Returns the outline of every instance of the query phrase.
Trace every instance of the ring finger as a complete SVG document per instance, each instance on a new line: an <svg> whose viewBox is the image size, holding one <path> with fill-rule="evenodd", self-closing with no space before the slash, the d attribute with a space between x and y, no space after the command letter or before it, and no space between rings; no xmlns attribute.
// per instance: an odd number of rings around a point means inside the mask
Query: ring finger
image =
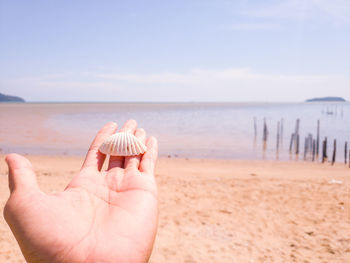
<svg viewBox="0 0 350 263"><path fill-rule="evenodd" d="M124 162L125 158L122 156L110 156L109 164L108 169L109 170L116 167L122 168L124 166ZM127 120L119 132L128 132L132 134L134 134L137 126L137 122L134 120Z"/></svg>

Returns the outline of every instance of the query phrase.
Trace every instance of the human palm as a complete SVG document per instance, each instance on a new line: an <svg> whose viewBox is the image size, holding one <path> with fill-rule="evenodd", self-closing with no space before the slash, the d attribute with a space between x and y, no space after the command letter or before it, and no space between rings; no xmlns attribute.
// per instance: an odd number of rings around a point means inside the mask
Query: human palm
<svg viewBox="0 0 350 263"><path fill-rule="evenodd" d="M106 171L101 171L105 156L99 152L98 148L105 138L114 133L117 128L115 124L109 123L99 132L91 146L81 170L73 179L63 192L48 195L40 191L36 182L36 178L29 161L22 156L14 154L7 156L6 160L9 166L9 182L11 195L4 209L5 218L14 234L27 261L32 262L146 262L151 253L157 226L157 190L154 175L154 168L157 157L157 141L152 137L147 140L147 151L143 156L129 157L111 157ZM141 129L136 129L136 121L127 121L121 130L133 133L143 142L146 138L145 132Z"/></svg>

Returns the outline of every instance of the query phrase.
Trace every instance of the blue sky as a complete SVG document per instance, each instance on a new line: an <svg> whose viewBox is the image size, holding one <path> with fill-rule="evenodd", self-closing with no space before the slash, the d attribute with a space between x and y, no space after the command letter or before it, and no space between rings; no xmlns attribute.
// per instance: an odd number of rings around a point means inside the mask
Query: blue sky
<svg viewBox="0 0 350 263"><path fill-rule="evenodd" d="M22 96L29 101L272 101L302 101L308 97L333 95L350 99L350 1L346 0L221 1L113 1L109 0L95 1L56 1L48 0L36 1L0 0L0 92Z"/></svg>

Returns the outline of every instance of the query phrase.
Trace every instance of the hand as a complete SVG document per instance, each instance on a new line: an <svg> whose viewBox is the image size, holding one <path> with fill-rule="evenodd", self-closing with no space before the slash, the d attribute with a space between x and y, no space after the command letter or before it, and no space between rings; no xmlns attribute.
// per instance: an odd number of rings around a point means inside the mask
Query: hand
<svg viewBox="0 0 350 263"><path fill-rule="evenodd" d="M22 156L15 154L8 155L6 159L9 169L9 185L11 194L4 209L4 216L19 244L25 259L30 262L146 262L150 256L156 233L158 212L157 191L154 175L154 170L157 157L157 140L151 136L146 143L148 150L143 156L131 157L111 157L107 171L100 171L106 157L97 150L106 137L116 132L118 126L114 123L109 123L100 130L90 148L80 172L76 175L63 192L55 194L44 194L38 187L35 174L29 161ZM135 121L129 119L120 130L131 132L142 141L146 141L145 131L141 129L136 129L137 125Z"/></svg>

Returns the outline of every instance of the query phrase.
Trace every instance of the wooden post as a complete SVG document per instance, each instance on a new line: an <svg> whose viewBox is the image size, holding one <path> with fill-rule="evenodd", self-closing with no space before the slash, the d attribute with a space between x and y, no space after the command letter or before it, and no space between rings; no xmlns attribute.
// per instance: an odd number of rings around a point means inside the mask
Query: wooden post
<svg viewBox="0 0 350 263"><path fill-rule="evenodd" d="M315 139L313 139L312 146L312 159L313 163L315 160L315 155L316 147L316 143Z"/></svg>
<svg viewBox="0 0 350 263"><path fill-rule="evenodd" d="M333 150L332 161L332 165L334 165L336 157L336 139L334 139Z"/></svg>
<svg viewBox="0 0 350 263"><path fill-rule="evenodd" d="M257 135L257 121L255 116L254 118L254 136L256 139Z"/></svg>
<svg viewBox="0 0 350 263"><path fill-rule="evenodd" d="M281 145L283 145L283 139L284 125L284 120L282 117L281 122L280 137Z"/></svg>
<svg viewBox="0 0 350 263"><path fill-rule="evenodd" d="M263 141L266 142L268 137L268 131L265 118L264 119L263 134Z"/></svg>
<svg viewBox="0 0 350 263"><path fill-rule="evenodd" d="M327 138L326 136L323 142L322 157L322 162L323 164L326 160L327 161L328 158L327 153Z"/></svg>
<svg viewBox="0 0 350 263"><path fill-rule="evenodd" d="M296 122L295 130L295 134L299 134L299 133L300 119L297 119Z"/></svg>
<svg viewBox="0 0 350 263"><path fill-rule="evenodd" d="M307 152L308 142L308 137L305 137L304 146L304 162L306 159Z"/></svg>
<svg viewBox="0 0 350 263"><path fill-rule="evenodd" d="M322 141L322 156L321 161L323 164L325 160L324 156L325 156L324 152L325 154L325 141L326 140Z"/></svg>
<svg viewBox="0 0 350 263"><path fill-rule="evenodd" d="M279 147L280 135L280 121L278 121L277 124L277 139L276 146L276 150L279 151Z"/></svg>
<svg viewBox="0 0 350 263"><path fill-rule="evenodd" d="M348 149L347 151L348 147L348 143L346 141L345 144L344 149L345 147L344 154L344 159L345 165L347 162L347 155Z"/></svg>
<svg viewBox="0 0 350 263"><path fill-rule="evenodd" d="M265 159L266 150L267 146L267 142L268 132L266 123L266 119L264 118L263 134L263 159Z"/></svg>
<svg viewBox="0 0 350 263"><path fill-rule="evenodd" d="M316 146L316 156L318 159L319 153L319 145L320 129L320 120L317 120L317 131Z"/></svg>
<svg viewBox="0 0 350 263"><path fill-rule="evenodd" d="M308 138L309 136L309 140L308 143L309 141L308 150L308 154L310 158L311 159L313 143L313 137L311 133L309 133L309 134Z"/></svg>
<svg viewBox="0 0 350 263"><path fill-rule="evenodd" d="M289 149L289 153L292 154L292 148L294 140L294 133L292 133L291 136Z"/></svg>
<svg viewBox="0 0 350 263"><path fill-rule="evenodd" d="M295 146L295 154L298 155L299 153L299 133L300 119L297 119L296 122L295 130L294 134Z"/></svg>
<svg viewBox="0 0 350 263"><path fill-rule="evenodd" d="M324 163L327 159L328 158L327 155L327 138L326 136L323 142L322 149L322 163Z"/></svg>
<svg viewBox="0 0 350 263"><path fill-rule="evenodd" d="M266 122L265 124L265 119L264 117L263 130L263 138L262 139L264 143L265 140L265 136L266 138L265 134L266 130L265 129Z"/></svg>
<svg viewBox="0 0 350 263"><path fill-rule="evenodd" d="M297 156L299 153L299 134L297 134L296 145L296 152L295 152Z"/></svg>

